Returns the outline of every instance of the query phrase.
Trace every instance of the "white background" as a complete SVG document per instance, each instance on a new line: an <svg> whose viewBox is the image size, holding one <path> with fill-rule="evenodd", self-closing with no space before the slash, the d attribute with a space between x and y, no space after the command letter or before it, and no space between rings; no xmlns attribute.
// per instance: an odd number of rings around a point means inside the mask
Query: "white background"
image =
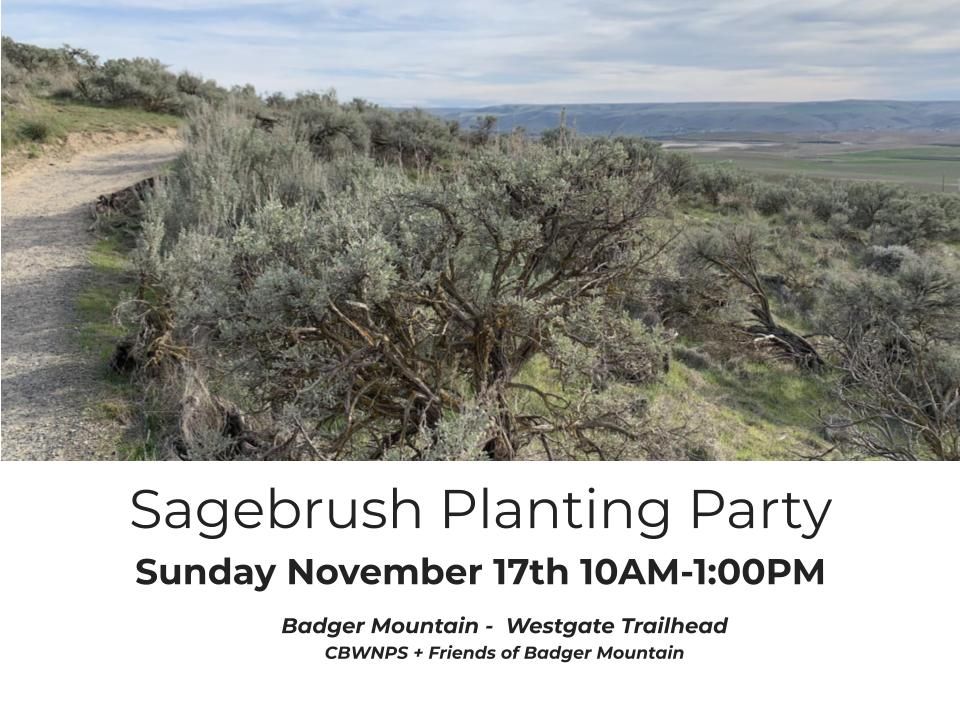
<svg viewBox="0 0 960 720"><path fill-rule="evenodd" d="M839 717L957 717L957 510L960 493L954 467L931 464L809 464L785 464L286 464L6 464L2 508L2 676L2 715L7 718L530 717L780 718ZM325 637L281 635L283 617L322 618L341 619L467 617L498 628L474 637L435 637L434 644L480 645L678 645L687 651L683 661L500 662L339 662L324 659ZM422 502L421 530L230 530L222 541L201 540L194 531L135 530L131 495L141 487L197 502L208 497L266 499L271 484L291 499L388 496L391 486ZM485 484L495 496L560 498L569 490L582 497L592 485L598 497L669 497L671 526L665 540L643 540L637 531L442 529L443 488L476 489ZM825 558L825 585L583 587L575 570L579 557L631 558ZM417 561L424 554L439 563L485 564L478 586L287 586L284 567L288 557L349 564ZM618 635L564 642L558 638L508 636L505 618L526 615L575 619L674 616L711 619L730 616L728 633L721 636L639 636L636 644ZM694 532L691 520L692 488L718 489L728 498L780 498L786 492L832 506L817 539L803 541L775 510L773 529L733 530L720 518ZM238 586L144 587L136 584L135 561L148 555L169 562L217 562L229 555L234 562L279 564L266 593ZM571 566L570 586L498 587L490 558L549 555ZM389 636L355 636L358 644L389 642Z"/></svg>

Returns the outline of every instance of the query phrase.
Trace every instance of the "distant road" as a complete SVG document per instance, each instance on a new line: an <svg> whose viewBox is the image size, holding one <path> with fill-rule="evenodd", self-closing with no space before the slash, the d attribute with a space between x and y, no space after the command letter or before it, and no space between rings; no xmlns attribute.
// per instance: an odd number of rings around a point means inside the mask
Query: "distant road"
<svg viewBox="0 0 960 720"><path fill-rule="evenodd" d="M179 145L171 138L159 138L102 148L50 165L43 159L3 180L2 193L2 366L2 459L111 459L117 431L90 417L88 409L98 392L97 376L104 371L78 350L77 296L93 274L87 259L94 240L88 229L92 221L90 207L99 195L117 191L155 173L161 165L175 158Z"/></svg>

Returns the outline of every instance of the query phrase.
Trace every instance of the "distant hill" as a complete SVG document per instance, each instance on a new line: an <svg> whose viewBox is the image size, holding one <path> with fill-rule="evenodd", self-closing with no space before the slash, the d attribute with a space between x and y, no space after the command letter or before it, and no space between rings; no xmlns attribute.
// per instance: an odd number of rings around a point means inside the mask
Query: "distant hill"
<svg viewBox="0 0 960 720"><path fill-rule="evenodd" d="M562 110L566 108L566 122L582 133L598 135L617 134L663 137L715 133L826 133L866 131L960 131L960 102L919 102L847 100L827 102L775 103L671 103L548 105L502 105L478 108L432 108L428 111L443 118L459 120L465 127L471 125L479 115L495 115L498 119L498 129L504 133L521 126L534 133L558 126Z"/></svg>

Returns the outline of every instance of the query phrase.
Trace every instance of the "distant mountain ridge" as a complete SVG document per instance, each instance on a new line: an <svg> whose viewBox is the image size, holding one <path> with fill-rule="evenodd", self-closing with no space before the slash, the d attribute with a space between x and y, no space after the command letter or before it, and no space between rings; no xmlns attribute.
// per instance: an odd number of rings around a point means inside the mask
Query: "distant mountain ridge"
<svg viewBox="0 0 960 720"><path fill-rule="evenodd" d="M498 131L507 133L520 125L533 134L557 127L564 108L566 112L566 123L583 134L600 135L616 134L667 137L695 134L730 133L827 133L869 131L960 131L960 101L879 101L846 100L825 102L751 103L732 102L539 105L500 105L477 108L428 108L428 112L450 120L459 120L465 127L473 124L478 116L493 115L498 118Z"/></svg>

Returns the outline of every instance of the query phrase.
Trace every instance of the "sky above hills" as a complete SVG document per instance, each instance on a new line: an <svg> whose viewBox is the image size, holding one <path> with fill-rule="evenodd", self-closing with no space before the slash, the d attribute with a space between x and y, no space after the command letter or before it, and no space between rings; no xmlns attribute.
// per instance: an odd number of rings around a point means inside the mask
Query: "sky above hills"
<svg viewBox="0 0 960 720"><path fill-rule="evenodd" d="M911 100L960 99L960 0L806 0L801 3L765 0L602 0L526 2L522 0L393 0L389 2L219 0L3 0L2 31L17 40L47 46L71 45L88 48L102 57L143 56L160 58L174 69L189 69L228 85L251 82L262 92L336 88L341 98L362 97L388 105L477 106L501 103L559 103L824 100L856 97Z"/></svg>

